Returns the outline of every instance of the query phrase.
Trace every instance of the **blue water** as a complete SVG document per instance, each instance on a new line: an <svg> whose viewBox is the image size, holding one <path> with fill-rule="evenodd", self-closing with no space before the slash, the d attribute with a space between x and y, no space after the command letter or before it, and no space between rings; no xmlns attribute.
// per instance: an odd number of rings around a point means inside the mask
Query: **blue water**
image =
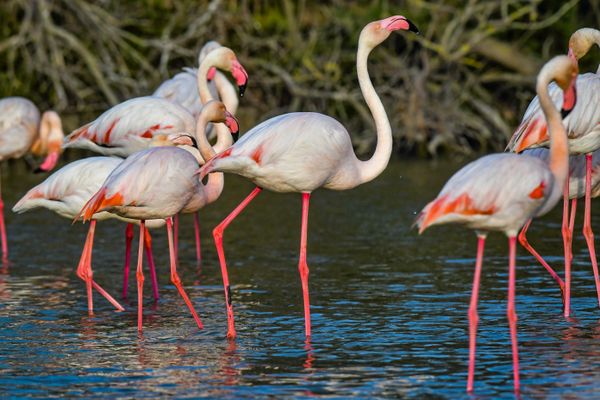
<svg viewBox="0 0 600 400"><path fill-rule="evenodd" d="M253 187L242 179L228 179L222 200L202 212L203 265L196 267L191 218L182 218L180 276L206 328L199 331L169 278L165 231L153 232L161 291L159 304L152 303L149 278L147 282L143 336L136 332L135 282L130 284L130 299L123 302L127 310L119 314L102 298L95 295L95 316L88 317L85 286L74 274L87 229L43 210L18 216L7 212L11 263L0 275L0 396L11 397L154 398L158 397L257 398L514 398L510 342L506 317L507 243L502 235L491 235L487 244L480 295L478 347L474 396L466 395L468 309L477 239L471 232L457 227L433 228L420 237L410 227L415 214L437 191L459 164L412 162L396 162L376 181L349 192L316 191L311 200L308 256L314 337L305 343L301 292L297 264L300 217L300 196L262 193L225 233L225 250L228 258L238 339L234 342L226 340L226 316L220 273L210 231ZM549 275L519 248L517 264L517 312L523 398L597 398L600 391L600 316L585 242L580 233L575 239L573 277L573 321L562 318L560 292ZM120 295L125 226L117 222L100 222L97 229L93 263L96 281L115 296ZM559 210L534 224L529 239L562 275ZM39 177L18 168L3 176L2 187L8 209ZM599 225L600 210L594 208L594 227Z"/></svg>

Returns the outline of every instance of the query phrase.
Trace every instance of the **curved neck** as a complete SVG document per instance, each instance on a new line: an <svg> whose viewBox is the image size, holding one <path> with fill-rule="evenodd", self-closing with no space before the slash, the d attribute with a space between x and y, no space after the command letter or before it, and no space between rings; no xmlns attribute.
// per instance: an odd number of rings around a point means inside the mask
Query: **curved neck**
<svg viewBox="0 0 600 400"><path fill-rule="evenodd" d="M364 183L370 181L379 175L386 167L391 156L393 143L391 127L384 107L374 88L369 76L367 62L368 56L373 48L365 45L362 35L360 36L357 57L357 74L362 94L373 116L376 128L377 138L377 143L375 151L373 155L369 160L363 161L357 160L360 177L360 183Z"/></svg>
<svg viewBox="0 0 600 400"><path fill-rule="evenodd" d="M226 108L231 114L236 115L239 103L238 95L236 89L223 74L218 70L213 80L219 97L224 104Z"/></svg>
<svg viewBox="0 0 600 400"><path fill-rule="evenodd" d="M203 114L201 113L197 121L195 134L201 156L206 162L213 157L213 156L229 147L233 144L233 139L229 130L224 123L215 123L214 126L216 130L217 140L213 148L208 140L206 133L206 127L209 122Z"/></svg>
<svg viewBox="0 0 600 400"><path fill-rule="evenodd" d="M205 194L205 204L211 203L217 200L220 196L223 190L224 186L224 173L220 172L213 172L208 175L208 180L206 185L203 185L203 190Z"/></svg>
<svg viewBox="0 0 600 400"><path fill-rule="evenodd" d="M540 104L547 122L547 126L550 138L550 148L549 167L561 189L563 188L569 173L569 152L567 136L565 129L562 123L562 119L548 92L548 86L551 79L538 79L537 86L537 91Z"/></svg>
<svg viewBox="0 0 600 400"><path fill-rule="evenodd" d="M204 104L214 99L213 98L208 85L208 77L207 79L209 69L217 64L212 60L214 59L210 56L205 57L202 63L201 63L197 72L197 84L201 103Z"/></svg>

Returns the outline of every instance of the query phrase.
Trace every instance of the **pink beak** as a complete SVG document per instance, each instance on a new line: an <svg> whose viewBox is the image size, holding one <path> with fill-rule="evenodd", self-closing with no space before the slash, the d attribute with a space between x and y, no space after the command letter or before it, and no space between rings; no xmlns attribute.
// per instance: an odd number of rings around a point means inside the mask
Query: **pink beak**
<svg viewBox="0 0 600 400"><path fill-rule="evenodd" d="M59 157L59 152L50 152L47 156L43 162L38 168L41 171L46 172L52 170L56 165L58 161Z"/></svg>
<svg viewBox="0 0 600 400"><path fill-rule="evenodd" d="M403 16L398 15L396 16L392 16L387 18L380 21L382 27L387 30L391 32L397 30L406 30L411 31L419 35L419 31L415 24L410 21Z"/></svg>
<svg viewBox="0 0 600 400"><path fill-rule="evenodd" d="M243 66L239 62L237 59L232 62L232 68L231 72L236 81L239 89L240 97L244 95L248 80L248 75Z"/></svg>
<svg viewBox="0 0 600 400"><path fill-rule="evenodd" d="M227 111L225 113L226 115L225 125L229 128L235 143L239 136L239 125L237 121L233 115Z"/></svg>
<svg viewBox="0 0 600 400"><path fill-rule="evenodd" d="M207 79L209 82L213 80L216 74L216 69L215 67L211 67L208 71L207 75Z"/></svg>

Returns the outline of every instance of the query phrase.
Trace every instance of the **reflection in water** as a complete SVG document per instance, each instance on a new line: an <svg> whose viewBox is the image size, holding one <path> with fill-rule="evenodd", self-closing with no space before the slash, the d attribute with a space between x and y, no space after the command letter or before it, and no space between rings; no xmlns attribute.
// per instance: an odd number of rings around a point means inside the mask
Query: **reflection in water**
<svg viewBox="0 0 600 400"><path fill-rule="evenodd" d="M239 229L231 229L224 239L231 252L230 276L236 309L238 340L226 341L226 315L219 266L210 231L251 188L251 184L230 176L222 198L203 213L203 266L196 268L192 222L183 218L180 239L180 274L206 328L198 331L170 279L165 232L158 232L154 242L162 299L152 308L151 292L146 298L143 337L136 334L136 296L123 302L126 312L115 313L110 305L99 301L93 317L87 315L85 287L74 273L85 227L69 224L57 216L43 211L21 215L7 214L12 266L0 269L0 392L3 397L213 397L217 398L288 397L354 397L466 398L468 304L473 274L472 237L458 228L440 227L422 238L409 228L417 212L460 164L432 164L416 162L392 164L381 179L346 193L318 191L312 196L316 204L310 220L309 255L313 333L311 341L304 341L302 295L296 267L299 224L296 207L285 195L266 194L240 216ZM562 318L560 294L546 272L519 248L516 306L518 310L523 398L595 398L600 390L600 317L583 239L583 247L575 249L573 309L577 318L569 321ZM514 398L511 378L510 343L505 312L507 275L504 237L491 235L482 275L475 398ZM98 227L98 250L94 255L96 280L113 294L121 288L123 243L111 239L122 235L122 225L108 223ZM559 211L538 222L531 234L539 250L557 265L560 261ZM20 174L4 182L9 206L40 177Z"/></svg>

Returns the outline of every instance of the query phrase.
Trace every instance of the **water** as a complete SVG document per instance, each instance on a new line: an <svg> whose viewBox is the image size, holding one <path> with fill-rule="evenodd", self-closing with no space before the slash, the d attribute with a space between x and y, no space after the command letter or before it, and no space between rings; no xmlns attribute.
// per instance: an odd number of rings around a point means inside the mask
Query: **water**
<svg viewBox="0 0 600 400"><path fill-rule="evenodd" d="M162 297L157 306L152 305L150 285L147 279L143 337L136 333L136 301L124 300L127 312L116 313L104 299L95 294L96 316L88 318L84 284L73 274L88 226L76 225L44 210L17 216L7 211L11 264L0 276L0 396L115 398L121 397L296 398L320 397L335 398L465 398L467 363L467 310L472 282L476 237L460 227L437 227L419 237L410 227L416 213L438 190L459 163L394 162L378 180L348 192L316 191L311 200L308 255L313 324L313 341L305 344L300 280L297 269L301 196L262 193L225 232L225 249L228 256L238 340L226 341L226 318L220 271L210 231L253 187L242 179L229 176L223 198L201 214L204 263L201 269L196 268L191 218L183 218L180 247L182 280L206 327L199 331L169 280L166 235L162 230L153 233ZM517 305L523 398L594 398L600 389L600 319L585 243L580 233L575 239L573 287L574 320L568 321L561 316L560 292L550 276L519 248L517 264ZM488 239L480 293L478 350L474 398L513 398L510 342L505 314L507 279L507 242L497 233ZM98 224L93 262L96 281L115 295L120 294L125 225L111 221ZM559 209L532 226L530 240L562 274ZM2 180L7 209L40 178L18 167ZM598 226L600 214L596 211L593 223Z"/></svg>

